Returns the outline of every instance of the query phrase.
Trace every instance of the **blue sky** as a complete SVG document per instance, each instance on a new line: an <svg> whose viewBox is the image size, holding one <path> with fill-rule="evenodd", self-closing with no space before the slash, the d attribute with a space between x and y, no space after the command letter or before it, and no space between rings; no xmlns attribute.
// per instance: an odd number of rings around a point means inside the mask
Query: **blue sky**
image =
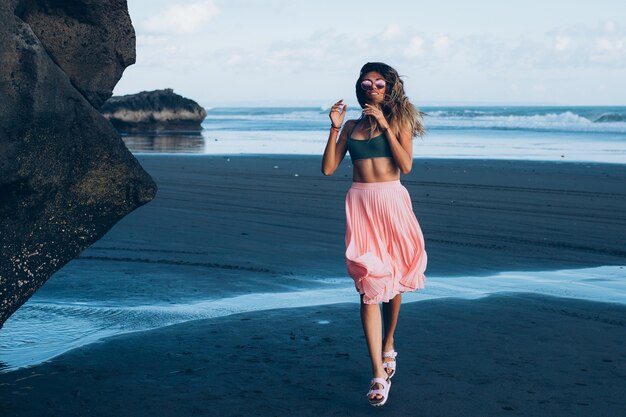
<svg viewBox="0 0 626 417"><path fill-rule="evenodd" d="M340 98L356 104L353 87L360 68L366 61L383 61L393 66L403 75L409 97L416 105L449 104L513 104L626 105L626 2L602 0L591 2L542 1L528 0L524 2L440 0L436 2L346 0L342 1L232 0L128 0L129 10L137 35L137 63L128 68L114 91L116 95L168 87L207 106L250 105L328 105Z"/></svg>

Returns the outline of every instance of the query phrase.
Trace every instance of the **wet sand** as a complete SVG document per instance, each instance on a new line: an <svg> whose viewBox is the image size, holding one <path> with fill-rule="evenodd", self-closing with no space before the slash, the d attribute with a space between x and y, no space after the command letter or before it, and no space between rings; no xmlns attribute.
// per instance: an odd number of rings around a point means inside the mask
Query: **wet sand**
<svg viewBox="0 0 626 417"><path fill-rule="evenodd" d="M288 291L316 286L319 279L329 277L351 283L345 269L345 220L344 199L351 182L350 160L345 160L333 177L322 176L319 157L295 156L251 156L142 155L138 158L160 186L156 199L122 219L111 231L56 274L37 293L52 299L91 301L107 300L113 303L178 302L251 293ZM429 260L425 276L465 276L490 275L503 271L538 271L626 264L626 168L616 164L573 163L494 160L415 159L412 172L401 179L412 197L413 207L424 234Z"/></svg>
<svg viewBox="0 0 626 417"><path fill-rule="evenodd" d="M135 258L158 262L200 263L251 272L302 273L325 275L345 275L344 246L345 221L344 198L351 181L351 167L348 159L344 161L334 176L325 177L320 173L320 157L295 156L196 156L144 155L137 158L160 185L156 200L126 217L108 234L82 255L91 259L101 257ZM626 256L626 171L624 165L496 160L462 160L416 159L411 173L401 179L412 196L413 207L424 234L429 255L428 273L436 275L488 274L505 270L547 270L623 264Z"/></svg>
<svg viewBox="0 0 626 417"><path fill-rule="evenodd" d="M625 410L626 370L626 306L528 294L506 294L475 300L442 299L403 304L396 334L397 366L388 402L381 411L371 408L365 398L369 380L369 363L356 303L293 309L279 309L190 322L150 331L118 336L67 353L46 364L0 375L0 416L108 416L115 415L196 416L359 416L370 415L419 416L617 416Z"/></svg>

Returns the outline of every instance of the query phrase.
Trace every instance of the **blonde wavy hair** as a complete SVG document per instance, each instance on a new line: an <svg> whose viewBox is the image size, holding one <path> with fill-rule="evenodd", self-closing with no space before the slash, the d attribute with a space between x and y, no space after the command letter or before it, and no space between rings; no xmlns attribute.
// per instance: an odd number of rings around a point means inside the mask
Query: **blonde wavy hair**
<svg viewBox="0 0 626 417"><path fill-rule="evenodd" d="M401 129L406 126L410 127L413 137L418 136L423 136L426 132L423 122L424 113L417 109L409 100L405 93L403 81L397 71L390 66L381 62L368 62L361 68L359 76L356 83L356 96L361 107L364 108L367 101L366 95L360 84L364 76L368 73L374 71L380 73L383 77L386 83L385 93L382 105L382 110L385 117L390 125L394 125ZM370 127L372 135L376 130L378 125L374 117L370 117Z"/></svg>

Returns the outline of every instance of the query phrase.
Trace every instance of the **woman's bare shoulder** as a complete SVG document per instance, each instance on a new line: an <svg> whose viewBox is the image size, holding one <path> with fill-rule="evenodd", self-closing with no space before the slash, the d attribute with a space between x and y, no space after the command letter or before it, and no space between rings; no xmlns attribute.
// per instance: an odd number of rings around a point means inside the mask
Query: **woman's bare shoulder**
<svg viewBox="0 0 626 417"><path fill-rule="evenodd" d="M347 120L344 124L344 127L345 129L354 127L358 121L358 119L349 119L351 120Z"/></svg>

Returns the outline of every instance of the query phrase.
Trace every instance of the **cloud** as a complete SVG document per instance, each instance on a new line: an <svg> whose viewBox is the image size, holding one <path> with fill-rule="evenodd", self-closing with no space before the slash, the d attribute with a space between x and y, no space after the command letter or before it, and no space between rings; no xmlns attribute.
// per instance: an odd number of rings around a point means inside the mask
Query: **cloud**
<svg viewBox="0 0 626 417"><path fill-rule="evenodd" d="M187 4L175 4L151 16L139 24L140 28L147 33L152 33L176 35L189 35L196 34L203 31L206 27L207 23L219 14L219 10L212 0L205 0Z"/></svg>
<svg viewBox="0 0 626 417"><path fill-rule="evenodd" d="M229 56L228 56L225 62L226 67L227 66L237 66L241 64L243 60L242 56L238 54L233 54Z"/></svg>
<svg viewBox="0 0 626 417"><path fill-rule="evenodd" d="M626 67L626 29L615 21L609 20L598 22L595 26L581 25L555 28L545 33L521 35L517 38L509 39L495 35L486 35L468 34L464 36L455 36L413 33L408 39L401 54L408 63L419 61L420 65L433 69L454 68L466 70L471 69L480 70L507 71L518 70L529 71L587 69L596 68L613 69ZM391 41L387 47L393 48Z"/></svg>
<svg viewBox="0 0 626 417"><path fill-rule="evenodd" d="M595 39L595 51L602 53L605 52L609 53L620 52L626 52L625 48L626 44L626 38L618 39L613 39L606 37L599 37Z"/></svg>
<svg viewBox="0 0 626 417"><path fill-rule="evenodd" d="M423 55L425 51L424 50L424 39L417 36L411 38L408 46L404 50L404 56L410 58L419 57Z"/></svg>
<svg viewBox="0 0 626 417"><path fill-rule="evenodd" d="M382 37L387 40L389 40L396 39L401 33L401 31L399 25L395 24L390 24L390 25L386 27L382 34Z"/></svg>
<svg viewBox="0 0 626 417"><path fill-rule="evenodd" d="M529 73L549 70L566 71L578 69L626 68L626 29L615 21L599 21L595 26L583 25L556 28L545 33L527 33L514 38L505 38L496 34L453 34L429 33L407 28L401 30L397 24L388 24L379 32L363 36L357 34L320 29L300 37L263 42L244 42L234 45L224 45L211 35L188 37L182 42L179 35L138 33L138 65L172 69L177 68L200 68L208 62L218 62L233 73L242 73L270 71L284 75L319 71L339 74L353 71L367 61L387 62L402 71L418 66L422 71L444 71L454 73L505 74L519 72ZM181 12L190 13L200 5L215 7L212 2L203 1L184 6L172 6L151 17L152 22L170 16L168 31L182 34L182 28L174 29L182 22L171 16L182 16ZM211 20L218 12L212 12L184 25L187 31L199 22Z"/></svg>
<svg viewBox="0 0 626 417"><path fill-rule="evenodd" d="M609 33L617 31L619 27L619 24L616 22L612 20L608 20L604 22L604 30Z"/></svg>
<svg viewBox="0 0 626 417"><path fill-rule="evenodd" d="M553 48L557 51L564 51L569 49L573 47L574 45L573 39L569 36L557 35L554 38Z"/></svg>
<svg viewBox="0 0 626 417"><path fill-rule="evenodd" d="M542 59L543 65L561 67L565 66L586 67L626 67L626 31L616 22L612 20L606 20L593 27L581 25L557 28L549 33L552 37L551 45L544 49Z"/></svg>
<svg viewBox="0 0 626 417"><path fill-rule="evenodd" d="M433 50L439 55L443 56L448 55L448 54L450 47L451 41L449 37L447 36L440 36L433 40Z"/></svg>

